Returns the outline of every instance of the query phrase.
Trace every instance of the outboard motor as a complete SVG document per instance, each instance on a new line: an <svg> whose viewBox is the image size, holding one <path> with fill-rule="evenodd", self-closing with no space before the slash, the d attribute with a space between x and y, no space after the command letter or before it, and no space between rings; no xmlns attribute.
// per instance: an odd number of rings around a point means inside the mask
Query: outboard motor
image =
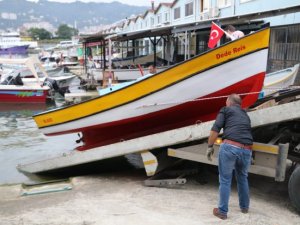
<svg viewBox="0 0 300 225"><path fill-rule="evenodd" d="M63 90L58 86L57 81L48 77L44 80L43 86L48 86L50 88L50 92L51 96L54 96L55 92L58 92L60 95L65 96L63 95L67 92Z"/></svg>
<svg viewBox="0 0 300 225"><path fill-rule="evenodd" d="M14 77L13 82L14 85L24 85L23 81L22 80L21 75L22 74L18 73L17 76Z"/></svg>
<svg viewBox="0 0 300 225"><path fill-rule="evenodd" d="M64 66L63 69L64 74L65 73L69 73L70 71L68 67Z"/></svg>

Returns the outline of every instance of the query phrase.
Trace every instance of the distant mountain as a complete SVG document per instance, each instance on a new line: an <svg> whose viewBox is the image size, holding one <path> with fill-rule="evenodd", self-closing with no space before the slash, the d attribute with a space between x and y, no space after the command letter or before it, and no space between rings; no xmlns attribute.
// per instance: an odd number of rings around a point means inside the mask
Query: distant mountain
<svg viewBox="0 0 300 225"><path fill-rule="evenodd" d="M66 24L73 25L76 23L78 29L91 26L97 26L103 24L110 24L135 14L136 15L143 13L148 9L145 7L131 6L117 2L107 3L96 3L92 2L88 3L77 1L73 3L67 3L49 2L46 0L41 0L36 3L23 0L0 0L0 29L4 30L10 27L16 28L21 26L25 23L32 22L41 22L45 21L51 23L54 27L58 27L61 24Z"/></svg>

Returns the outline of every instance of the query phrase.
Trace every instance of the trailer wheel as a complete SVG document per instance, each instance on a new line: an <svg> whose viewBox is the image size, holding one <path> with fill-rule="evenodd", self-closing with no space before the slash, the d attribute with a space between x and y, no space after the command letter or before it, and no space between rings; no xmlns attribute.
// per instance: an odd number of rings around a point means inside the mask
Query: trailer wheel
<svg viewBox="0 0 300 225"><path fill-rule="evenodd" d="M300 190L300 166L298 166L293 172L289 180L288 189L290 199L292 203L300 213Z"/></svg>

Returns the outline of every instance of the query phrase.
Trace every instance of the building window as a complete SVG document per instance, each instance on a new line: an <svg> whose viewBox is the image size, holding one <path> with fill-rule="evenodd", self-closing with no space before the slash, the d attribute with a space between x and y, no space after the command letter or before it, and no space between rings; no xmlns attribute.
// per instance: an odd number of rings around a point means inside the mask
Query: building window
<svg viewBox="0 0 300 225"><path fill-rule="evenodd" d="M185 15L186 17L189 16L193 15L193 2L191 2L185 5Z"/></svg>
<svg viewBox="0 0 300 225"><path fill-rule="evenodd" d="M276 69L283 69L283 68L285 64L290 65L294 65L294 62L299 61L300 57L299 51L300 49L299 43L300 39L300 25L296 24L298 25L293 25L289 26L274 28L271 29L270 44L271 42L269 53L269 59L271 60L274 67L279 67Z"/></svg>
<svg viewBox="0 0 300 225"><path fill-rule="evenodd" d="M155 25L154 24L155 22L153 17L152 16L150 20L151 22L151 27Z"/></svg>
<svg viewBox="0 0 300 225"><path fill-rule="evenodd" d="M157 15L157 24L161 24L161 13Z"/></svg>
<svg viewBox="0 0 300 225"><path fill-rule="evenodd" d="M169 13L167 12L164 13L165 20L163 21L168 22L169 20Z"/></svg>
<svg viewBox="0 0 300 225"><path fill-rule="evenodd" d="M201 1L202 5L202 13L204 11L208 11L209 9L209 1L211 0L201 0L202 2Z"/></svg>
<svg viewBox="0 0 300 225"><path fill-rule="evenodd" d="M231 0L218 0L218 6L221 7L227 7L231 5Z"/></svg>
<svg viewBox="0 0 300 225"><path fill-rule="evenodd" d="M147 56L150 52L149 47L150 45L149 40L145 40L145 53Z"/></svg>
<svg viewBox="0 0 300 225"><path fill-rule="evenodd" d="M145 26L147 29L148 25L148 20L149 19L145 20Z"/></svg>
<svg viewBox="0 0 300 225"><path fill-rule="evenodd" d="M181 18L180 17L180 7L178 7L174 9L174 20Z"/></svg>

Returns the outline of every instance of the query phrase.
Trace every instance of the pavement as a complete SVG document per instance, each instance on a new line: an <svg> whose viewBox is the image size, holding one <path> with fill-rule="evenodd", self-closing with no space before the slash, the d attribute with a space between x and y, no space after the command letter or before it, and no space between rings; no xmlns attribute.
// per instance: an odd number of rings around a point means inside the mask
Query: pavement
<svg viewBox="0 0 300 225"><path fill-rule="evenodd" d="M143 170L129 170L127 171L118 171L71 178L72 190L61 191L35 195L21 196L24 191L23 185L0 186L0 225L101 225L141 225L186 225L221 224L281 225L300 224L300 217L289 201L286 183L276 183L270 178L252 175L249 177L251 196L251 205L249 214L240 213L237 193L234 182L230 201L228 219L224 221L212 216L212 209L217 206L218 196L218 176L216 172L209 172L208 183L204 184L199 184L194 177L190 178L186 184L177 188L169 188L147 187L143 185L143 181L147 178Z"/></svg>

